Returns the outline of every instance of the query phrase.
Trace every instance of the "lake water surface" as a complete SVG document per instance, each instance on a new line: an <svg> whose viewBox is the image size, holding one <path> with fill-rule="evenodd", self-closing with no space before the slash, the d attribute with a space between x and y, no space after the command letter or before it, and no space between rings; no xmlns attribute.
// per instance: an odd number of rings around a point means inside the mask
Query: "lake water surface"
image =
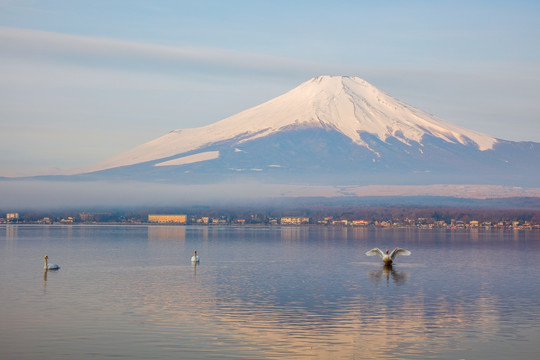
<svg viewBox="0 0 540 360"><path fill-rule="evenodd" d="M0 225L0 359L91 359L114 358L141 359L537 359L540 347L540 231L493 231L334 228L326 227L228 227L162 226L58 226ZM370 248L392 249L398 246L412 250L412 256L398 258L392 269L384 269L379 258L363 255ZM43 257L62 266L59 271L43 272ZM197 266L190 263L193 250L197 250L201 259Z"/></svg>

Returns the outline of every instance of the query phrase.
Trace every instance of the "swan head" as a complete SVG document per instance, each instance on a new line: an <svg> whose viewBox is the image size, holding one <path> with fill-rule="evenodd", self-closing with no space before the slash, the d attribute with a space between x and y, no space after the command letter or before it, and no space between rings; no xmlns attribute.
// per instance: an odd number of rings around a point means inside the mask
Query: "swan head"
<svg viewBox="0 0 540 360"><path fill-rule="evenodd" d="M197 255L197 251L194 251L194 255L192 256L191 261L194 263L198 263L199 261L199 256Z"/></svg>
<svg viewBox="0 0 540 360"><path fill-rule="evenodd" d="M45 260L48 260L48 256L46 254L44 257Z"/></svg>
<svg viewBox="0 0 540 360"><path fill-rule="evenodd" d="M385 254L388 255L389 255L389 249L386 249L386 250Z"/></svg>

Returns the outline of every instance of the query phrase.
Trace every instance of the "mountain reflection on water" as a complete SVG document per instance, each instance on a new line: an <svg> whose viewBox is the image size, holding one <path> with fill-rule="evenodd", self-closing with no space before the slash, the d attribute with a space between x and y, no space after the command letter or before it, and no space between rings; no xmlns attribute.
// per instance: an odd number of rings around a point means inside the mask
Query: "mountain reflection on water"
<svg viewBox="0 0 540 360"><path fill-rule="evenodd" d="M87 358L119 356L133 358L257 358L386 359L535 358L540 337L540 270L534 265L540 260L539 233L525 232L368 231L358 229L293 227L226 228L157 226L141 227L22 227L16 229L0 229L6 235L0 245L3 262L0 266L0 346L7 358L40 358L44 350L56 358ZM375 247L406 246L413 254L388 268L364 255L365 250ZM63 264L62 270L41 278L42 256L45 249ZM201 256L200 264L191 264L190 258L195 248Z"/></svg>

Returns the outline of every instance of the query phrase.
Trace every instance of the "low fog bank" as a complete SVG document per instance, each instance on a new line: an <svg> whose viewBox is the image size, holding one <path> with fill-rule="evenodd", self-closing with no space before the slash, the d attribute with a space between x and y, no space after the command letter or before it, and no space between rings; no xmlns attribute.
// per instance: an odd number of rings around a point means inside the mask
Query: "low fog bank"
<svg viewBox="0 0 540 360"><path fill-rule="evenodd" d="M254 182L195 185L183 185L167 183L130 182L68 181L22 180L0 180L0 210L72 208L116 208L139 207L152 208L198 206L226 207L237 206L288 206L295 205L309 207L325 204L385 205L386 206L415 204L419 205L474 206L485 206L538 208L540 200L540 188L523 188L488 185L434 185L416 186L396 185L338 186L263 184Z"/></svg>
<svg viewBox="0 0 540 360"><path fill-rule="evenodd" d="M217 205L227 203L237 203L261 201L265 198L278 196L287 196L288 191L287 186L273 185L266 185L263 190L259 183L211 185L186 185L132 182L115 183L111 182L78 182L19 180L17 181L0 181L0 208L28 208L95 207L126 207L141 206L154 207L158 206L199 205Z"/></svg>

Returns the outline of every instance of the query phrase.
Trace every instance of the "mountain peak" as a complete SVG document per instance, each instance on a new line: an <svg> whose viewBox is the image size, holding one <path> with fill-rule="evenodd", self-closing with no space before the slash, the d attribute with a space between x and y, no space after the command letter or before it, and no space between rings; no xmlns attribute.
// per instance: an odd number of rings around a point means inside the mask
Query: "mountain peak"
<svg viewBox="0 0 540 360"><path fill-rule="evenodd" d="M406 104L381 91L366 81L357 77L324 75L310 79L290 91L267 102L216 123L229 126L235 123L246 129L258 125L260 130L275 131L292 125L300 126L331 128L342 133L359 145L368 146L361 138L361 133L371 133L384 141L392 136L405 143L413 141L420 143L424 135L428 134L452 143L475 144L481 150L491 149L497 140L487 135L457 126Z"/></svg>
<svg viewBox="0 0 540 360"><path fill-rule="evenodd" d="M85 173L165 158L195 150L210 144L231 140L241 143L296 128L320 128L334 130L346 136L358 145L371 149L361 136L365 133L371 134L384 141L391 137L407 145L415 142L421 144L425 135L436 137L450 143L460 143L464 145L474 145L480 150L492 149L497 140L487 135L455 125L406 104L381 91L363 79L352 76L331 76L325 75L310 79L284 94L259 105L217 122L200 128L177 130L110 159L85 169Z"/></svg>

